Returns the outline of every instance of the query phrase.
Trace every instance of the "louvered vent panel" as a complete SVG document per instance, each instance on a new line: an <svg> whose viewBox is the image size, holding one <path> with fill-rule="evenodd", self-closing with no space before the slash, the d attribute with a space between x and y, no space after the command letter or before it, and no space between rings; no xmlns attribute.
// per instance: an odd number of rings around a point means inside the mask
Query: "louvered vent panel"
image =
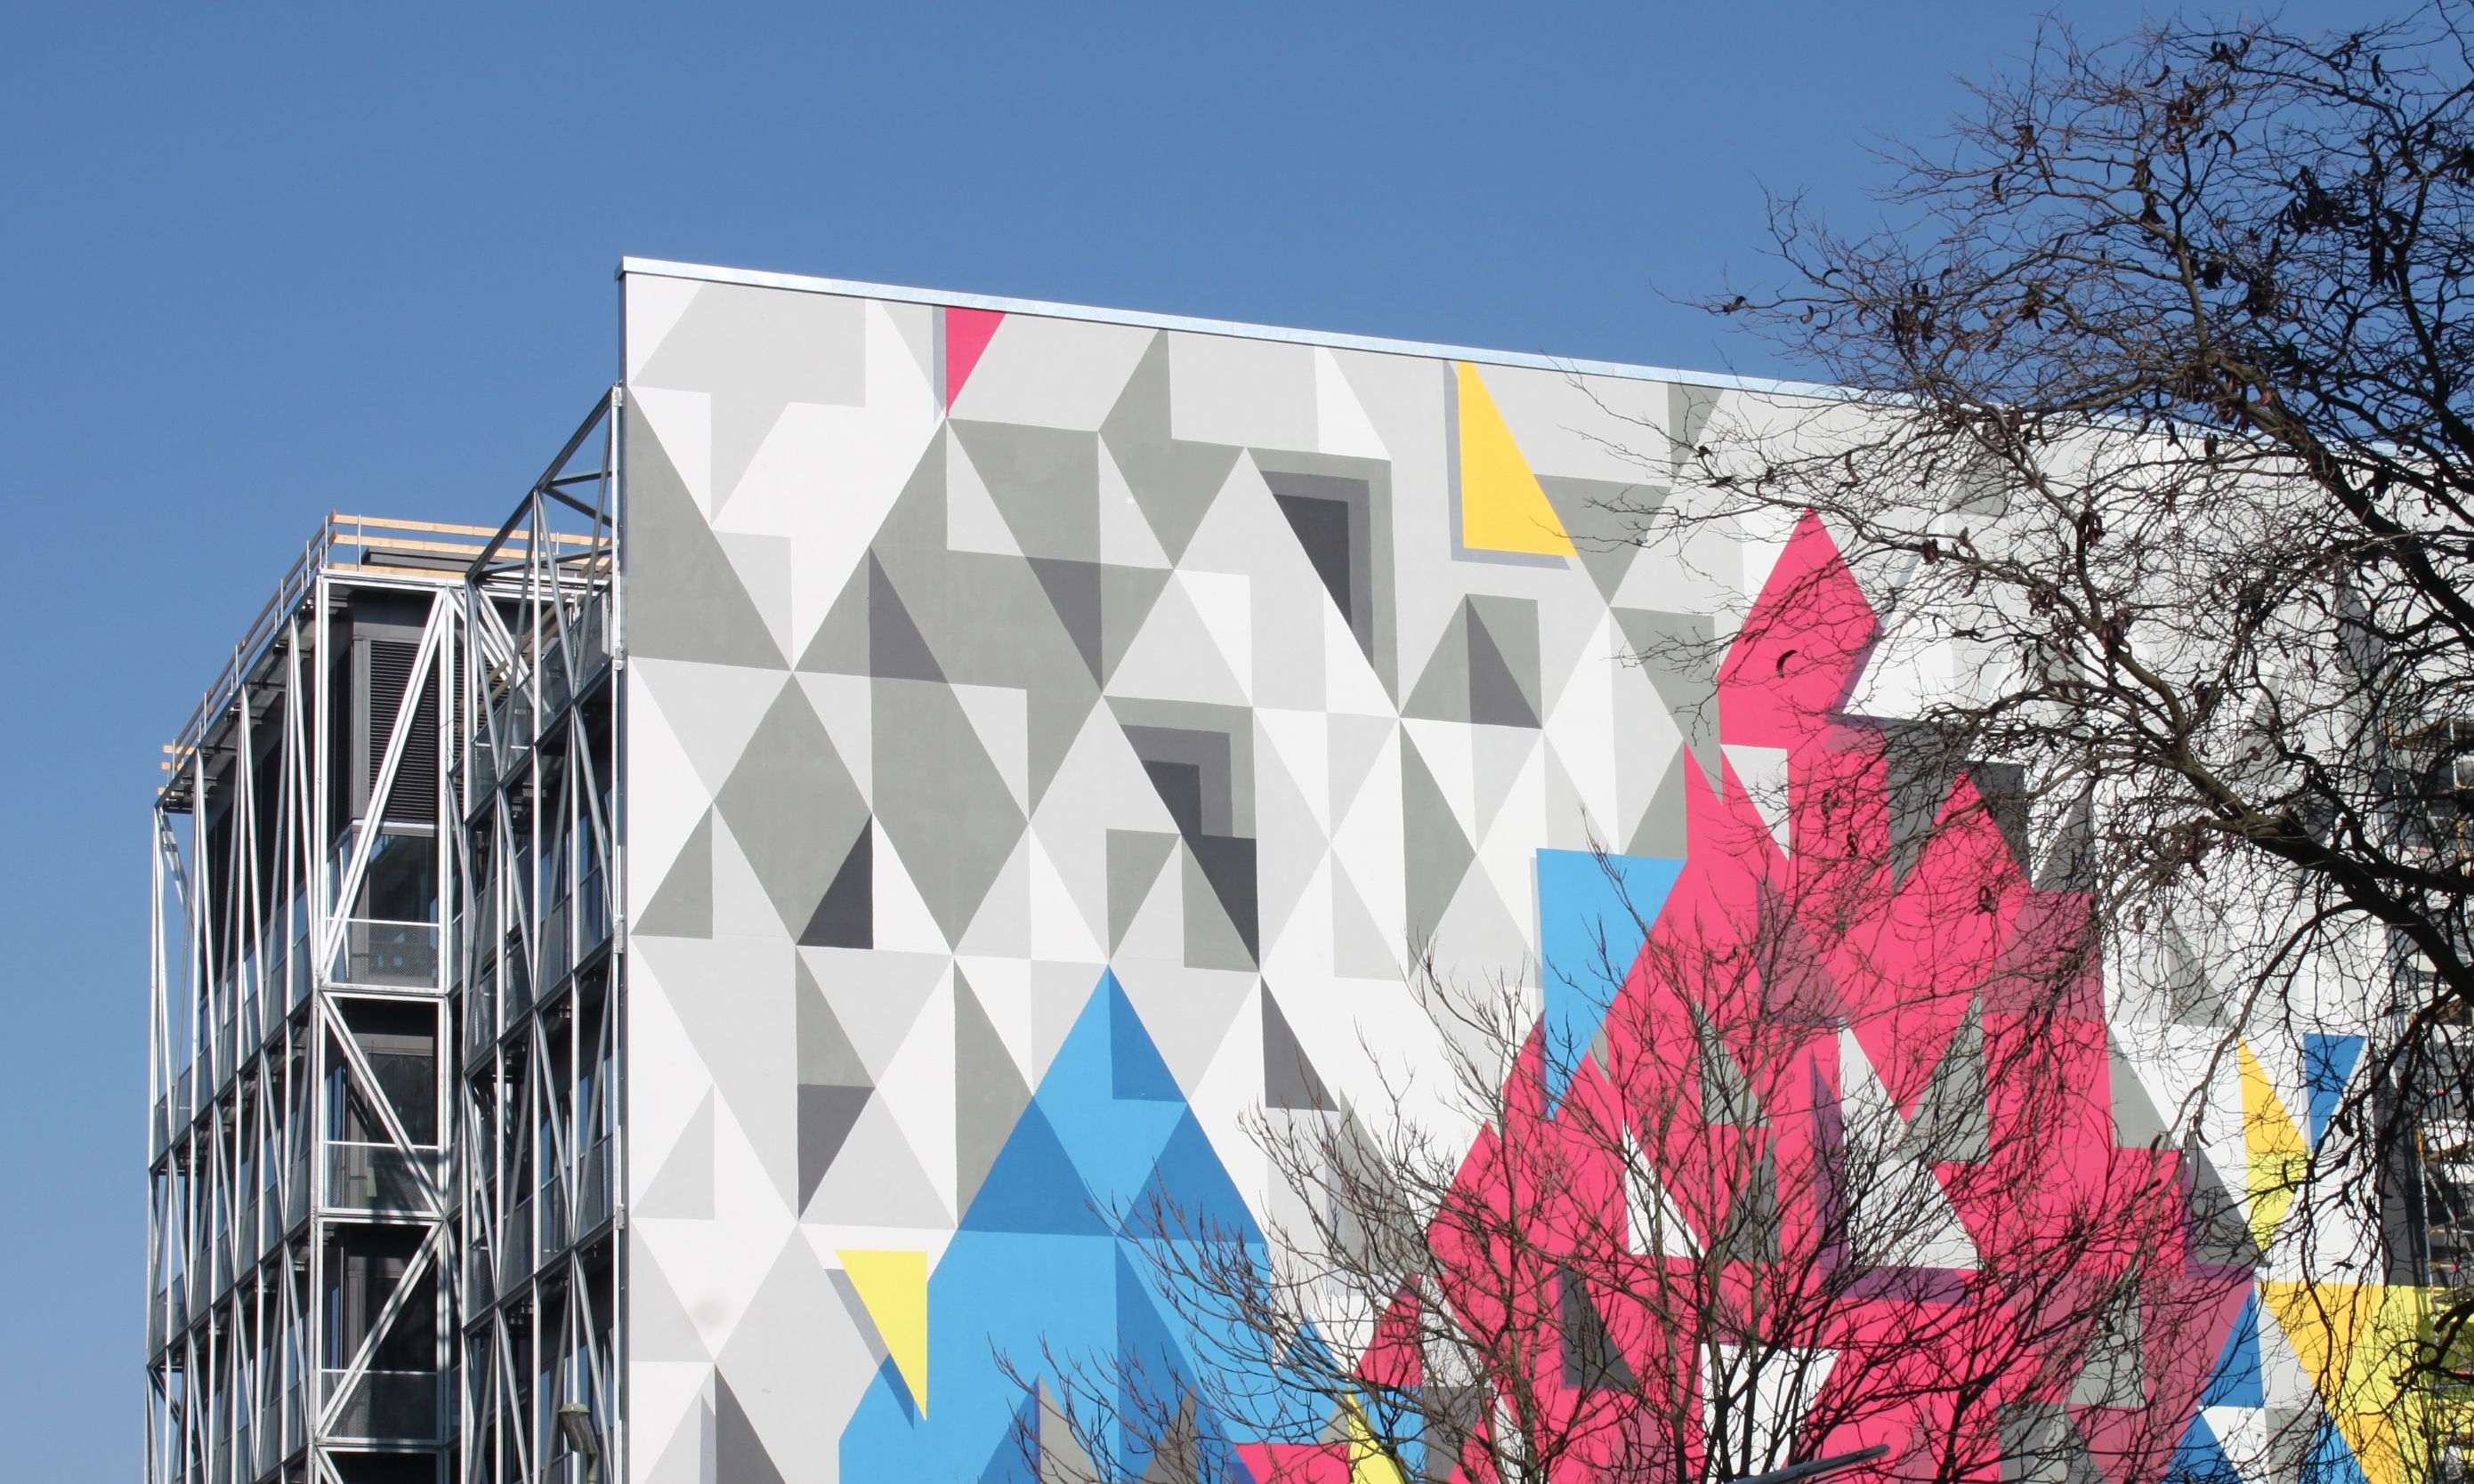
<svg viewBox="0 0 2474 1484"><path fill-rule="evenodd" d="M387 820L424 823L434 819L439 761L435 686L424 687L392 791L381 813ZM369 651L369 778L364 780L364 792L374 791L376 771L383 761L390 732L409 682L419 646L413 642L373 639Z"/></svg>

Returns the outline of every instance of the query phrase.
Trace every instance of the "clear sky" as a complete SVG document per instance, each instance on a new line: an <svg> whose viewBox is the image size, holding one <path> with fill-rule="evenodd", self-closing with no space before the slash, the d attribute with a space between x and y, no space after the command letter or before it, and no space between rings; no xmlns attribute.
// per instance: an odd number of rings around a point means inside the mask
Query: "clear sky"
<svg viewBox="0 0 2474 1484"><path fill-rule="evenodd" d="M0 1468L21 1479L134 1478L141 1451L145 827L158 754L301 542L328 509L495 522L616 371L616 260L630 253L1614 360L1794 374L1676 299L1761 274L1762 185L1864 212L1871 139L1928 137L1963 100L1955 82L2017 54L2035 25L2031 4L1712 5L902 5L130 6L29 2L0 31L0 976L11 1030L0 1066ZM2085 32L2121 30L2141 8L2109 0L2063 7ZM2360 23L2362 6L2313 0L2286 8L2294 24Z"/></svg>

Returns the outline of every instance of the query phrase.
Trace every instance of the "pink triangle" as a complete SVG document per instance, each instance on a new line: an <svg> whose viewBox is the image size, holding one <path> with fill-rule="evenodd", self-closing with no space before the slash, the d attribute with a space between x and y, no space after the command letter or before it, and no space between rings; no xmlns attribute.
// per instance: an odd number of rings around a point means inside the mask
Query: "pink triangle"
<svg viewBox="0 0 2474 1484"><path fill-rule="evenodd" d="M1004 318L1004 312L949 306L945 310L945 403L949 410Z"/></svg>

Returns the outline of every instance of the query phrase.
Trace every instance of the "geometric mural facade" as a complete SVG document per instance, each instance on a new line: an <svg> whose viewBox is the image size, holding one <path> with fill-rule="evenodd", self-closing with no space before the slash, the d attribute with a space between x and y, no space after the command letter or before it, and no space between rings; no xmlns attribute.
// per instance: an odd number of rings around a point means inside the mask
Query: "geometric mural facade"
<svg viewBox="0 0 2474 1484"><path fill-rule="evenodd" d="M1268 1171L1241 1126L1250 1109L1346 1112L1374 1089L1370 1035L1413 1085L1443 1086L1460 1033L1422 999L1413 965L1526 986L1549 1043L1620 1058L1602 983L1621 983L1670 898L1725 909L1715 822L1740 817L1781 859L1794 850L1798 743L1771 732L1716 662L1729 625L1798 565L1833 560L1817 526L1676 554L1632 547L1609 508L1666 499L1665 449L1707 419L1710 393L1683 383L749 283L637 272L625 280L624 610L628 897L628 1461L636 1484L1019 1477L1022 1393L992 1358L1061 1346L1178 1349L1163 1297L1091 1212L1163 1188L1248 1232L1276 1217ZM2259 1051L2204 1083L2188 1066L2199 1027L2110 1022L2094 1007L2088 1091L2112 1112L2089 1138L2132 1149L2197 1100L2204 1137L2173 1155L2243 1210L2226 1241L2267 1249L2282 1215L2250 1184L2319 1138L2351 1053ZM2182 1464L2199 1469L2281 1410L2322 1408L2333 1452L2377 1484L2400 1478L2376 1377L2315 1387L2307 1362L2412 1301L2365 1288L2351 1318L2301 1301L2256 1251L2219 1264L2205 1362L2146 1383L2188 1424ZM1944 1048L2001 1033L1999 1010L1912 1030L1934 1049L1912 1076L1958 1080ZM1905 1045L1857 1043L1829 1048L1830 1077L1908 1077ZM1700 664L1640 662L1658 638L1707 640ZM1968 1262L1972 1210L1956 1209L1935 1264ZM1440 1096L1426 1115L1475 1143ZM1597 1096L1567 1076L1549 1101Z"/></svg>

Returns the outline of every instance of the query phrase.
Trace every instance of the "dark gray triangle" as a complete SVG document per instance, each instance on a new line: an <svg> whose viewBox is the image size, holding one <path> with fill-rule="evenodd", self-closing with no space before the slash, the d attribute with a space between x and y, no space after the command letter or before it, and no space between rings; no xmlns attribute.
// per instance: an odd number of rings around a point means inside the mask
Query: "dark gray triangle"
<svg viewBox="0 0 2474 1484"><path fill-rule="evenodd" d="M2051 846L2035 873L2034 885L2042 891L2083 891L2094 886L2095 830L2092 794L2084 793L2069 804L2054 832Z"/></svg>
<svg viewBox="0 0 2474 1484"><path fill-rule="evenodd" d="M944 682L946 678L901 595L874 553L868 557L869 586L868 607L870 673L876 678L915 680Z"/></svg>
<svg viewBox="0 0 2474 1484"><path fill-rule="evenodd" d="M1028 563L1064 629L1097 682L1104 678L1103 650L1103 602L1100 564L1092 562L1032 557Z"/></svg>
<svg viewBox="0 0 2474 1484"><path fill-rule="evenodd" d="M716 1400L716 1430L713 1484L786 1484L760 1435L736 1396L726 1376L716 1369L715 1376Z"/></svg>
<svg viewBox="0 0 2474 1484"><path fill-rule="evenodd" d="M1435 931L1463 882L1475 852L1405 728L1401 736L1404 850L1409 932L1413 944L1423 945Z"/></svg>
<svg viewBox="0 0 2474 1484"><path fill-rule="evenodd" d="M816 1086L801 1085L797 1092L798 1204L803 1211L843 1146L873 1091L871 1088L832 1085Z"/></svg>
<svg viewBox="0 0 2474 1484"><path fill-rule="evenodd" d="M1256 878L1254 874L1255 841L1224 837L1199 837L1186 842L1195 865L1184 898L1187 962L1190 967L1250 969L1258 967Z"/></svg>
<svg viewBox="0 0 2474 1484"><path fill-rule="evenodd" d="M800 1085L866 1087L873 1081L861 1057L811 971L803 954L796 966L797 1080Z"/></svg>
<svg viewBox="0 0 2474 1484"><path fill-rule="evenodd" d="M1714 637L1714 624L1709 616L1616 608L1613 610L1635 663L1641 667L1698 761L1712 790L1723 786L1724 760L1719 749L1716 676L1721 654Z"/></svg>
<svg viewBox="0 0 2474 1484"><path fill-rule="evenodd" d="M787 661L761 614L668 457L642 417L627 419L627 512L631 589L627 604L627 648L633 656L779 668Z"/></svg>
<svg viewBox="0 0 2474 1484"><path fill-rule="evenodd" d="M1903 882L1914 867L1935 830L1943 807L1964 764L1961 749L1945 730L1928 724L1892 722L1882 727L1888 791L1890 846L1894 880Z"/></svg>
<svg viewBox="0 0 2474 1484"><path fill-rule="evenodd" d="M708 939L713 936L712 812L709 808L689 835L642 917L634 924L635 930L649 935Z"/></svg>
<svg viewBox="0 0 2474 1484"><path fill-rule="evenodd" d="M1184 442L1171 437L1170 368L1166 333L1154 337L1102 427L1102 437L1166 555L1173 563L1179 561L1213 499L1225 483L1241 451L1237 447Z"/></svg>
<svg viewBox="0 0 2474 1484"><path fill-rule="evenodd" d="M1343 617L1364 646L1366 639L1360 620L1358 584L1351 534L1352 512L1347 501L1306 494L1280 493L1274 482L1274 499L1317 574ZM1282 479L1294 481L1300 476L1277 476L1266 471L1267 483Z"/></svg>
<svg viewBox="0 0 2474 1484"><path fill-rule="evenodd" d="M957 968L955 1003L957 1207L966 1211L1031 1099L1030 1090L968 980Z"/></svg>
<svg viewBox="0 0 2474 1484"><path fill-rule="evenodd" d="M816 905L799 941L802 945L871 949L873 920L872 893L873 824L862 826L843 863Z"/></svg>
<svg viewBox="0 0 2474 1484"><path fill-rule="evenodd" d="M1264 1070L1264 1095L1267 1106L1283 1109L1332 1112L1338 1109L1267 985L1261 991L1261 1018Z"/></svg>
<svg viewBox="0 0 2474 1484"><path fill-rule="evenodd" d="M1473 724L1535 728L1540 725L1536 711L1502 650L1473 607L1467 622L1467 649L1468 720Z"/></svg>
<svg viewBox="0 0 2474 1484"><path fill-rule="evenodd" d="M1178 837L1169 833L1110 829L1106 831L1107 910L1110 952L1114 953L1122 945L1124 935L1156 883L1161 870Z"/></svg>
<svg viewBox="0 0 2474 1484"><path fill-rule="evenodd" d="M1581 1276L1566 1267L1558 1271L1564 1378L1566 1385L1579 1390L1631 1392L1637 1386L1632 1372Z"/></svg>

